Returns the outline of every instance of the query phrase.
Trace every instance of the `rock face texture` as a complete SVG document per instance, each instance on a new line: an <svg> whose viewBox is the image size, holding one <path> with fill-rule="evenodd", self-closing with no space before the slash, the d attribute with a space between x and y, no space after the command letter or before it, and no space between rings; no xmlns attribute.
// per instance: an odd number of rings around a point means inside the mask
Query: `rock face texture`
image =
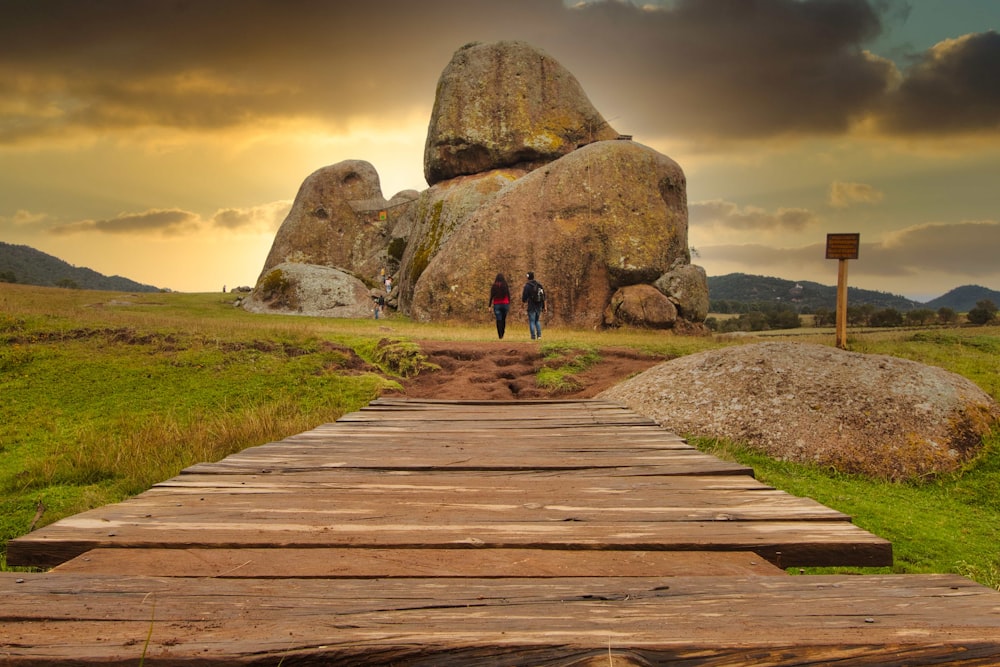
<svg viewBox="0 0 1000 667"><path fill-rule="evenodd" d="M410 312L415 286L432 259L445 247L449 245L453 233L460 229L481 206L495 197L498 192L527 173L518 169L498 169L471 176L457 177L435 185L421 193L412 216L414 220L408 243L402 255L402 269L399 278L400 307L406 312Z"/></svg>
<svg viewBox="0 0 1000 667"><path fill-rule="evenodd" d="M415 318L423 320L458 318L485 308L486 289L498 271L518 282L528 270L534 271L548 293L548 316L554 322L583 326L600 324L612 293L620 286L654 281L677 260L688 261L685 183L683 173L674 161L629 140L592 143L509 184L471 215L431 261L415 286L411 311Z"/></svg>
<svg viewBox="0 0 1000 667"><path fill-rule="evenodd" d="M742 345L690 355L666 362L599 394L602 398L622 404L680 434L732 439L776 458L831 467L842 472L859 473L888 480L915 480L954 470L980 451L983 436L1000 420L1000 407L989 395L965 378L942 369L892 357L843 351L821 345L777 342Z"/></svg>
<svg viewBox="0 0 1000 667"><path fill-rule="evenodd" d="M282 264L290 263L340 269L353 275L374 279L386 265L398 264L399 257L391 257L394 250L401 255L412 220L407 212L420 195L414 190L403 191L388 201L383 197L377 172L370 163L360 160L347 160L318 170L309 176L300 187L290 211L279 228L258 280L258 287L272 269ZM262 301L258 296L249 303ZM318 303L315 308L306 308L323 310Z"/></svg>
<svg viewBox="0 0 1000 667"><path fill-rule="evenodd" d="M537 166L554 160L574 150L580 145L619 136L592 105L574 76L548 55L522 42L501 42L489 44L469 44L457 51L439 78L434 107L425 146L424 171L427 182L431 185L454 177L514 166Z"/></svg>
<svg viewBox="0 0 1000 667"><path fill-rule="evenodd" d="M468 320L481 314L487 306L489 284L499 271L519 290L526 272L533 270L548 292L547 323L587 327L626 325L696 331L707 315L708 295L705 271L691 265L687 237L686 179L682 170L672 159L616 133L590 103L576 79L550 56L520 41L468 45L458 50L441 75L425 146L424 169L430 188L420 193L408 190L385 202L374 167L355 159L320 169L305 180L265 262L260 281L276 265L291 262L339 268L371 285L385 267L396 283L388 305L420 320Z"/></svg>

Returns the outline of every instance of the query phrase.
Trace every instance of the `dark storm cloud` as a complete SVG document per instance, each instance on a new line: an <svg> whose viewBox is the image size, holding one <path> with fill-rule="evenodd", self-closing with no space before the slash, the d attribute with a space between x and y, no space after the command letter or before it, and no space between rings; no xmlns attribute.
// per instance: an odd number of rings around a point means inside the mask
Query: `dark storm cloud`
<svg viewBox="0 0 1000 667"><path fill-rule="evenodd" d="M784 135L835 134L882 107L898 73L892 63L866 54L862 47L883 30L883 17L900 17L903 4L889 0L679 0L654 10L615 0L566 7L561 0L371 0L364 2L241 0L184 1L136 0L0 0L0 145L38 138L153 126L208 131L269 121L306 118L344 127L353 115L386 116L416 108L430 110L437 78L455 50L468 42L518 38L546 50L578 77L588 93L616 129L642 137L682 136L690 140L755 139ZM966 41L952 54L917 65L891 100L888 126L901 131L926 125L936 111L951 111L956 122L939 125L939 132L984 123L996 109L995 33Z"/></svg>
<svg viewBox="0 0 1000 667"><path fill-rule="evenodd" d="M892 73L891 64L866 55L860 46L882 30L878 14L864 0L816 1L777 0L749 2L742 0L683 0L668 11L646 14L629 29L610 37L619 42L608 47L608 53L618 53L619 74L633 87L624 98L645 101L644 109L621 111L650 133L657 122L671 133L707 138L756 138L786 134L839 133L882 96ZM595 49L594 58L602 57L601 50ZM609 4L601 9L614 11Z"/></svg>
<svg viewBox="0 0 1000 667"><path fill-rule="evenodd" d="M922 55L917 63L908 71L899 88L888 97L881 123L885 131L902 134L938 134L971 132L1000 129L1000 34L994 31L969 35L941 43Z"/></svg>
<svg viewBox="0 0 1000 667"><path fill-rule="evenodd" d="M71 0L6 1L1 6L0 30L0 142L13 143L23 138L65 134L79 129L96 130L153 126L210 130L275 118L320 117L333 124L359 114L386 114L416 104L430 108L438 75L456 49L472 39L493 39L527 25L524 38L538 37L545 24L556 23L566 11L558 0L518 0L497 2L451 0L429 4L402 0L375 0L371 2L224 0L185 2L117 0L82 2Z"/></svg>

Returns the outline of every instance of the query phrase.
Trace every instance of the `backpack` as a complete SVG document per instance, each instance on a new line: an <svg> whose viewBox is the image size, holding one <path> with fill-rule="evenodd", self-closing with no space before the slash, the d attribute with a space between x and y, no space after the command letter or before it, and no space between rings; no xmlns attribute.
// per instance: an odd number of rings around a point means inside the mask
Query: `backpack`
<svg viewBox="0 0 1000 667"><path fill-rule="evenodd" d="M545 294L543 286L536 281L534 284L534 290L530 297L532 303L540 308L544 307L545 303Z"/></svg>

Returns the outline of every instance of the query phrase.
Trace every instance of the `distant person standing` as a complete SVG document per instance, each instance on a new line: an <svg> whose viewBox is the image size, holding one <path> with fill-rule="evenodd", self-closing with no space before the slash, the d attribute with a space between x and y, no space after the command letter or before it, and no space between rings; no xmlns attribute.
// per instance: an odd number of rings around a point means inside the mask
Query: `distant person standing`
<svg viewBox="0 0 1000 667"><path fill-rule="evenodd" d="M540 315L545 309L545 294L542 285L535 280L534 273L529 271L526 275L527 281L522 291L521 301L526 305L528 318L530 335L532 340L541 339L542 332L541 330Z"/></svg>
<svg viewBox="0 0 1000 667"><path fill-rule="evenodd" d="M502 273L498 273L491 287L490 294L490 307L492 308L496 321L496 328L499 339L503 339L505 331L506 321L511 300L509 287L507 281Z"/></svg>

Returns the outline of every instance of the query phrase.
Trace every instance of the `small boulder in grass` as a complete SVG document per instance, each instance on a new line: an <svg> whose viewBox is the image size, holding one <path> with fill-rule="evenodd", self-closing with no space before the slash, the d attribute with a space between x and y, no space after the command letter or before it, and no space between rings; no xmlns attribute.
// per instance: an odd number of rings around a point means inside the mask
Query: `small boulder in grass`
<svg viewBox="0 0 1000 667"><path fill-rule="evenodd" d="M956 470L982 450L983 437L1000 423L1000 404L968 379L940 368L889 356L856 353L816 344L772 342L736 346L689 355L659 365L602 393L598 397L618 403L659 422L664 428L686 435L730 439L778 459L831 467L839 471L895 481L924 479Z"/></svg>

